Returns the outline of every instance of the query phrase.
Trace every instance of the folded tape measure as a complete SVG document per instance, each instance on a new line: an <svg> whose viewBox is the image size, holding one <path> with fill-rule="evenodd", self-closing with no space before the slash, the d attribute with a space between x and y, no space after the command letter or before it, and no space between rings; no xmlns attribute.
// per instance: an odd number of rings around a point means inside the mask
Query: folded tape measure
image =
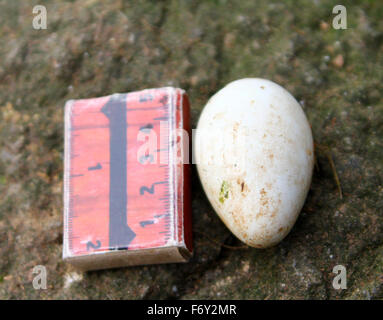
<svg viewBox="0 0 383 320"><path fill-rule="evenodd" d="M64 211L64 231L63 254L64 259L82 270L91 270L141 264L184 262L188 260L192 253L191 224L190 175L190 166L188 161L190 129L190 108L186 93L180 89L168 87L114 95L98 98L67 101L65 108Z"/></svg>

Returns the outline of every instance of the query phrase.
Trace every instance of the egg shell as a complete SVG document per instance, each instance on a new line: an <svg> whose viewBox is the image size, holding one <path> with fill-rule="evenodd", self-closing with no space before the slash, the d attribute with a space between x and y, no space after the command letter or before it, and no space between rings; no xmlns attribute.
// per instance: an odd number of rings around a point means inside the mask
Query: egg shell
<svg viewBox="0 0 383 320"><path fill-rule="evenodd" d="M311 183L314 161L313 139L310 126L300 105L288 91L272 81L256 78L248 78L232 82L218 92L209 100L200 117L194 141L194 156L202 185L209 200L218 215L229 229L242 241L251 246L261 248L272 246L280 242L291 230L302 208Z"/></svg>

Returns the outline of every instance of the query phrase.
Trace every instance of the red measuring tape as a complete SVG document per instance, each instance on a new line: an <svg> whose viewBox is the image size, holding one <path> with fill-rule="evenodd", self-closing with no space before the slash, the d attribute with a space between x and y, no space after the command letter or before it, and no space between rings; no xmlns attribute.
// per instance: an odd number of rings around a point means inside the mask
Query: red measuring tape
<svg viewBox="0 0 383 320"><path fill-rule="evenodd" d="M187 261L192 251L191 233L190 172L188 161L188 142L190 134L190 114L188 98L183 90L172 88L159 88L98 98L68 101L65 110L65 159L64 182L64 258L78 267L85 270L141 264L175 262Z"/></svg>

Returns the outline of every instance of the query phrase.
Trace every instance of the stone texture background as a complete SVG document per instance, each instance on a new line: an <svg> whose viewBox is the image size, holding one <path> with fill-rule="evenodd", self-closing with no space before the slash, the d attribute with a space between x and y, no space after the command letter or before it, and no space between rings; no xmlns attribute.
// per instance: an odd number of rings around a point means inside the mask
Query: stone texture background
<svg viewBox="0 0 383 320"><path fill-rule="evenodd" d="M100 299L200 298L269 299L383 299L383 105L382 96L383 64L383 4L380 0L347 2L348 30L333 30L332 25L334 1L265 1L229 1L221 0L199 1L92 1L36 1L0 0L0 298L13 299ZM193 224L195 251L194 259L188 264L135 267L78 274L62 261L63 106L67 99L94 97L146 88L170 85L185 88L191 99L193 128L208 98L227 83L243 77L262 77L270 79L287 88L302 105L312 126L316 147L317 163L310 192L299 219L289 236L278 246L265 250L229 248L241 245L215 216L202 190L194 167L193 172ZM32 7L37 4L46 5L48 12L48 30L32 29ZM48 290L34 290L32 268L36 265L46 265L48 272ZM341 264L347 268L348 287L345 291L332 288L333 266ZM333 162L344 193L341 199L334 177Z"/></svg>

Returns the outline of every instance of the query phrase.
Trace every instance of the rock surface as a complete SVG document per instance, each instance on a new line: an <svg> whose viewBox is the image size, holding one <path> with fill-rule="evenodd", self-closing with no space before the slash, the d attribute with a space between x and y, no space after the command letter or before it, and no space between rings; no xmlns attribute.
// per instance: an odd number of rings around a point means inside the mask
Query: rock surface
<svg viewBox="0 0 383 320"><path fill-rule="evenodd" d="M290 299L383 299L383 102L381 97L383 78L383 5L381 1L355 1L347 6L348 30L332 29L332 1L177 1L66 1L47 1L48 30L33 30L32 1L0 1L0 298L52 299L79 298L106 299L197 298ZM264 250L246 248L231 235L211 209L193 169L193 225L195 252L193 260L188 264L146 266L78 274L62 261L63 106L66 100L91 97L169 85L182 87L188 92L192 105L192 119L194 128L201 110L210 96L230 81L245 77L268 78L284 86L301 103L311 124L316 148L316 166L308 198L293 230L278 246ZM347 268L347 290L333 289L333 267L340 264ZM32 285L35 265L47 266L47 290L35 290Z"/></svg>

